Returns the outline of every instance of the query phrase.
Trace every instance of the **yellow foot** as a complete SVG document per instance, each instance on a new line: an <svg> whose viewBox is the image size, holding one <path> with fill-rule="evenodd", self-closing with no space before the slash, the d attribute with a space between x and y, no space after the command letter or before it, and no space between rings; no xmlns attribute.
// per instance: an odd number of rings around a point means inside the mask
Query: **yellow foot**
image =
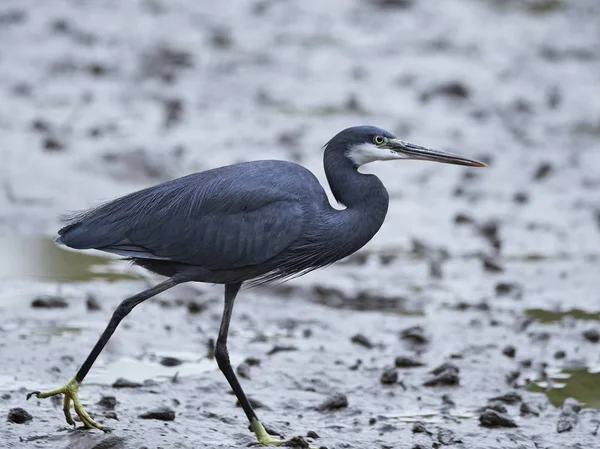
<svg viewBox="0 0 600 449"><path fill-rule="evenodd" d="M298 448L317 449L317 447L309 446L302 437L296 436L286 440L281 440L273 438L270 434L268 434L264 427L259 421L255 419L251 423L251 427L255 434L258 440L258 445L263 446L278 446Z"/></svg>
<svg viewBox="0 0 600 449"><path fill-rule="evenodd" d="M72 417L70 406L72 400L75 411L83 423L86 428L92 429L94 428L103 430L103 426L93 420L83 408L78 397L79 382L73 377L62 387L52 390L44 392L35 391L27 394L27 399L34 395L41 399L61 394L65 395L64 396L63 411L68 424L75 426L75 422Z"/></svg>

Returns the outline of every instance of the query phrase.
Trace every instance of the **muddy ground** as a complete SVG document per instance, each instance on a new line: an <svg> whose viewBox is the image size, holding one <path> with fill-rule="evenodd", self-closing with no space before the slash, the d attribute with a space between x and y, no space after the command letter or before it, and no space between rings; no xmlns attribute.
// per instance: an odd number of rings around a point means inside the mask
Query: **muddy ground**
<svg viewBox="0 0 600 449"><path fill-rule="evenodd" d="M159 280L117 259L63 250L52 243L61 215L176 176L237 161L267 158L294 160L308 166L324 182L320 148L336 131L355 124L377 124L414 143L451 150L489 162L490 169L478 170L420 162L377 163L365 169L380 176L391 193L390 215L379 234L361 252L327 269L281 285L243 290L236 305L229 344L232 360L265 425L287 436L303 435L314 445L332 448L600 448L600 200L600 4L595 0L462 0L442 2L408 0L192 2L166 1L6 0L0 3L0 442L2 448L239 448L254 442L244 416L210 354L221 314L221 286L182 285L140 306L123 323L95 365L79 394L92 415L111 429L111 434L68 428L56 400L24 400L27 390L57 387L71 377L90 350L119 301ZM167 421L139 417L159 407L168 407ZM113 388L119 377L138 384L130 388ZM23 407L33 418L22 424L18 422ZM338 397L334 407L322 407L325 401Z"/></svg>

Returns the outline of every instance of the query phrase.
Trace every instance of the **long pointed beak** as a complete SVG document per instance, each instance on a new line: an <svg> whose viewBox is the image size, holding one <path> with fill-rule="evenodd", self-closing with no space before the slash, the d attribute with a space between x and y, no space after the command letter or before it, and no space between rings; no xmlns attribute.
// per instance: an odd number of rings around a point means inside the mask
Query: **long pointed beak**
<svg viewBox="0 0 600 449"><path fill-rule="evenodd" d="M487 167L484 163L455 154L427 148L406 142L399 139L392 139L388 141L391 149L406 159L415 159L432 161L457 165L473 167Z"/></svg>

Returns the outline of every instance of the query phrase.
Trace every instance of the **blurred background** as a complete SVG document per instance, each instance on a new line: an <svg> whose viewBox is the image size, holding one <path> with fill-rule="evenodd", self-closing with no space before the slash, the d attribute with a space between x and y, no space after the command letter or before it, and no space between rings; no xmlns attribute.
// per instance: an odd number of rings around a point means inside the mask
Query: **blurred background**
<svg viewBox="0 0 600 449"><path fill-rule="evenodd" d="M383 127L407 141L486 161L490 168L478 170L412 161L368 165L362 171L378 174L391 193L387 223L369 245L345 261L292 282L243 292L234 312L230 349L248 394L262 404L261 419L286 435L314 430L326 447L430 447L433 443L470 447L591 447L598 442L600 395L600 200L600 4L595 0L458 0L444 3L424 0L280 1L86 0L5 0L0 3L0 385L2 410L24 407L34 418L24 427L11 422L0 446L39 435L35 447L92 447L108 437L92 432L55 433L64 426L61 410L48 401L24 401L24 390L60 385L76 371L121 299L159 280L118 259L100 253L67 251L53 245L62 214L83 209L138 189L193 172L247 160L284 158L309 167L325 185L321 147L342 128L365 123ZM115 444L125 446L153 441L184 447L235 447L253 440L208 350L218 328L222 288L192 284L179 287L137 308L110 342L81 392L83 402L98 419L117 429ZM138 419L139 414L158 405L174 408L177 419L169 424ZM336 411L318 409L333 391L347 396L349 406ZM458 372L451 382L437 381L431 370L447 362ZM141 389L113 390L110 386L120 377L142 384ZM110 411L95 403L103 396L117 396L119 406ZM518 401L492 399L516 390ZM428 431L413 433L415 422L423 422ZM500 418L484 414L491 408Z"/></svg>

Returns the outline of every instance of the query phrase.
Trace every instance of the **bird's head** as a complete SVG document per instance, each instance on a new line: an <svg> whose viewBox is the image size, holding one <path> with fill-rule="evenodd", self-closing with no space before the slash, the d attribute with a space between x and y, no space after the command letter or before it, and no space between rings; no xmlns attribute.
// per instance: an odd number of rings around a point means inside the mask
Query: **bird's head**
<svg viewBox="0 0 600 449"><path fill-rule="evenodd" d="M326 146L327 150L342 151L355 167L374 161L382 161L411 159L426 160L473 167L486 167L484 163L448 152L430 149L403 141L389 132L375 126L357 126L343 130L331 139Z"/></svg>

